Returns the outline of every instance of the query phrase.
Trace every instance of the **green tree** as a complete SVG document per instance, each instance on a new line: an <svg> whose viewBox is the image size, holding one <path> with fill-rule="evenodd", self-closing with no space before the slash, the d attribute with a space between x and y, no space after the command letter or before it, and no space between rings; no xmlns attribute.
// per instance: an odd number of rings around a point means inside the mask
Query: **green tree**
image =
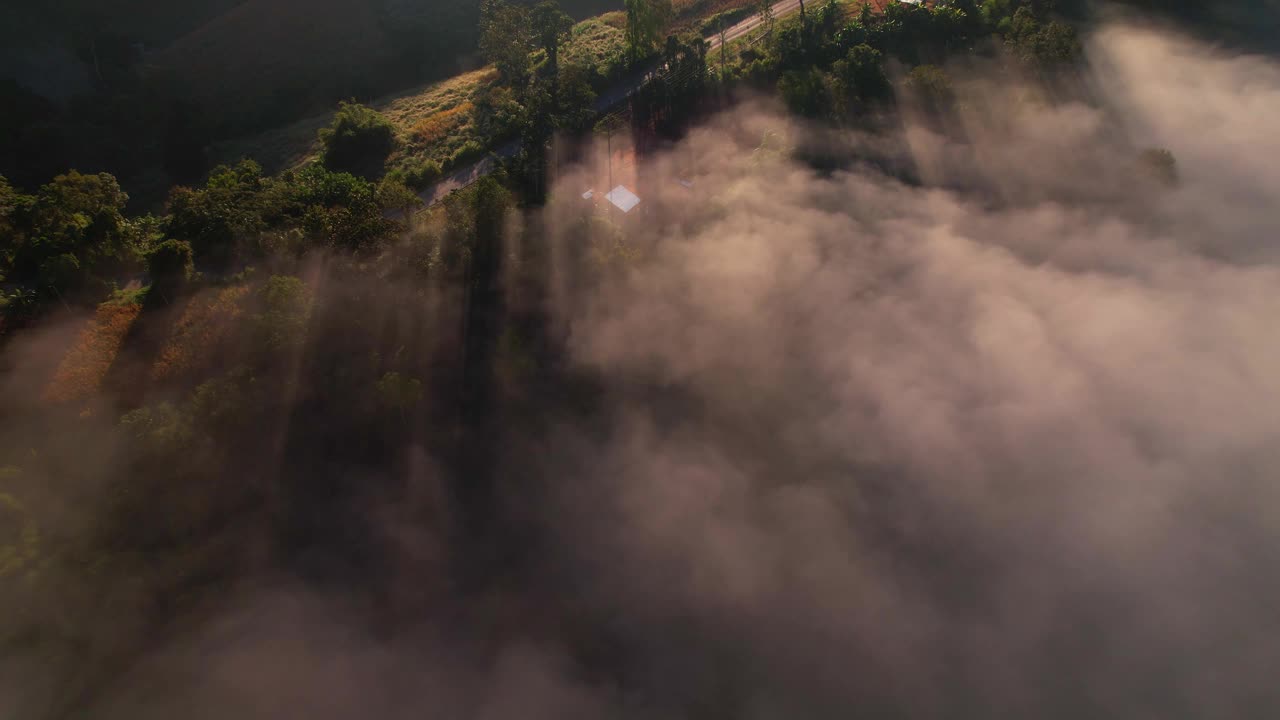
<svg viewBox="0 0 1280 720"><path fill-rule="evenodd" d="M531 63L530 55L535 43L534 31L527 8L501 0L484 0L481 6L480 21L480 49L485 58L495 66L504 82L511 85L520 82L528 75Z"/></svg>
<svg viewBox="0 0 1280 720"><path fill-rule="evenodd" d="M559 83L560 92L557 101L557 116L555 120L556 127L574 132L586 131L597 115L594 106L597 95L590 83L593 71L585 65L574 64L566 66L561 72Z"/></svg>
<svg viewBox="0 0 1280 720"><path fill-rule="evenodd" d="M354 102L342 102L330 126L319 131L319 138L323 146L322 161L328 169L338 172L346 172L369 179L377 178L382 175L387 158L397 145L394 127L384 116L372 109Z"/></svg>
<svg viewBox="0 0 1280 720"><path fill-rule="evenodd" d="M1080 55L1082 48L1075 29L1071 26L1058 21L1042 22L1041 17L1031 6L1023 5L1016 10L1006 24L1000 25L1006 41L1024 62L1042 69L1047 69L1074 62ZM1041 13L1048 13L1047 8Z"/></svg>
<svg viewBox="0 0 1280 720"><path fill-rule="evenodd" d="M379 203L376 186L364 179L345 172L331 172L321 165L314 163L296 172L286 173L276 186L270 203L282 217L274 220L273 226L297 224L313 237L335 247L350 251L376 250L395 233L395 223L383 216L384 206Z"/></svg>
<svg viewBox="0 0 1280 720"><path fill-rule="evenodd" d="M905 80L905 88L915 95L925 106L934 111L940 111L946 109L953 100L954 94L950 78L943 69L933 65L921 65L912 69Z"/></svg>
<svg viewBox="0 0 1280 720"><path fill-rule="evenodd" d="M35 203L35 197L23 194L13 187L4 176L0 175L0 283L12 273L12 266L22 241L19 235L21 221L20 216L25 214L25 210Z"/></svg>
<svg viewBox="0 0 1280 720"><path fill-rule="evenodd" d="M264 228L263 214L268 214L265 201L272 184L263 174L261 166L246 159L234 166L220 166L214 169L202 190L180 187L172 189L168 202L168 236L189 241L196 255L204 260L228 261L239 242L251 237Z"/></svg>
<svg viewBox="0 0 1280 720"><path fill-rule="evenodd" d="M311 291L301 279L295 277L278 275L270 277L256 295L262 311L252 316L252 324L258 347L270 353L276 353L297 349L305 339L313 302Z"/></svg>
<svg viewBox="0 0 1280 720"><path fill-rule="evenodd" d="M6 261L4 271L7 280L39 287L43 293L61 296L70 290L85 289L87 281L95 281L95 290L103 290L110 276L134 265L139 257L136 228L122 215L129 198L110 174L87 175L71 171L42 187L34 198L15 192L5 184L0 190L0 224L8 228L2 253Z"/></svg>
<svg viewBox="0 0 1280 720"><path fill-rule="evenodd" d="M827 0L819 10L818 29L824 37L828 37L834 34L837 30L844 13L840 3L836 0Z"/></svg>
<svg viewBox="0 0 1280 720"><path fill-rule="evenodd" d="M532 8L531 16L532 26L538 43L546 53L549 72L552 76L557 75L559 68L559 50L562 42L568 39L574 24L571 18L562 11L556 0L543 0Z"/></svg>
<svg viewBox="0 0 1280 720"><path fill-rule="evenodd" d="M785 72L778 82L778 89L791 112L808 117L817 117L825 113L829 107L827 90L824 74L815 68L809 68Z"/></svg>
<svg viewBox="0 0 1280 720"><path fill-rule="evenodd" d="M832 72L834 76L836 89L846 112L852 110L858 103L886 99L890 96L891 87L883 67L883 56L879 51L864 43L850 49L845 58L833 64Z"/></svg>
<svg viewBox="0 0 1280 720"><path fill-rule="evenodd" d="M671 0L624 0L627 19L625 34L628 55L633 61L644 58L658 48L667 24L673 13Z"/></svg>

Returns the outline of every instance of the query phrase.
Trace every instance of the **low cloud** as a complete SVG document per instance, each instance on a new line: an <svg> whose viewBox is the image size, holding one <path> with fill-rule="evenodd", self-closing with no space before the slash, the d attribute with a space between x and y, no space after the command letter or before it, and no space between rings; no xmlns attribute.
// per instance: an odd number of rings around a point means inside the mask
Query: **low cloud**
<svg viewBox="0 0 1280 720"><path fill-rule="evenodd" d="M519 548L463 548L439 459L410 450L404 503L371 492L369 520L401 555L368 574L375 591L273 576L260 564L199 621L169 633L94 698L100 717L238 716L531 718L1144 717L1267 717L1280 705L1273 674L1280 662L1278 489L1273 480L1280 463L1280 271L1272 244L1280 234L1280 149L1268 121L1280 115L1280 67L1266 58L1225 54L1167 32L1111 23L1088 38L1088 62L1068 96L988 67L950 67L958 104L943 117L908 112L900 130L831 138L859 161L838 172L815 172L790 151L816 133L766 104L746 104L710 121L669 151L641 158L632 176L644 203L624 224L625 248L602 226L587 234L599 245L589 283L572 262L592 171L566 172L540 220L553 236L552 322L566 337L563 395L538 399L536 421L500 415L493 441L497 496ZM1148 174L1139 156L1153 146L1176 156L1180 183L1169 188ZM910 183L875 168L912 167ZM483 576L482 592L463 587L458 577Z"/></svg>
<svg viewBox="0 0 1280 720"><path fill-rule="evenodd" d="M1280 300L1280 271L1273 262L1280 180L1268 119L1280 111L1276 65L1259 57L1227 57L1182 38L1130 26L1108 26L1091 38L1085 84L1097 93L1074 101L982 78L958 78L959 106L951 123L908 126L905 144L927 184L916 187L862 168L824 177L780 158L762 164L756 148L766 131L794 137L807 130L759 109L719 119L649 169L651 215L637 222L646 257L564 310L575 358L611 380L617 409L607 440L551 445L550 457L577 447L561 500L564 538L608 613L636 619L633 640L657 666L675 655L695 668L657 677L701 696L727 683L730 708L749 716L838 716L869 707L916 717L986 714L1156 716L1181 709L1205 716L1246 716L1278 701L1266 676L1278 658L1271 565L1278 556L1272 475L1280 456L1280 345L1271 329ZM1166 190L1144 178L1138 155L1152 145L1171 149L1183 182ZM692 195L674 181L688 167L697 175Z"/></svg>

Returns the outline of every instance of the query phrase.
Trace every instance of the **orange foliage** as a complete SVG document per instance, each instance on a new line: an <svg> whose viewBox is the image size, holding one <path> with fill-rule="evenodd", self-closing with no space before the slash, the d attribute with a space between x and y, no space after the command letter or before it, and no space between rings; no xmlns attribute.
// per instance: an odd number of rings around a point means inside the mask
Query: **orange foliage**
<svg viewBox="0 0 1280 720"><path fill-rule="evenodd" d="M102 305L81 332L75 344L63 359L53 377L43 391L45 401L60 403L86 399L98 390L111 367L129 331L142 309L138 304Z"/></svg>
<svg viewBox="0 0 1280 720"><path fill-rule="evenodd" d="M464 102L452 108L434 113L415 124L411 132L415 139L425 144L433 143L445 137L465 121L474 109L472 102Z"/></svg>
<svg viewBox="0 0 1280 720"><path fill-rule="evenodd" d="M244 312L240 302L248 295L249 287L241 285L225 288L215 293L198 295L188 303L152 368L151 374L153 379L162 380L191 370L199 360L209 358L221 341L227 337L234 326L236 319Z"/></svg>

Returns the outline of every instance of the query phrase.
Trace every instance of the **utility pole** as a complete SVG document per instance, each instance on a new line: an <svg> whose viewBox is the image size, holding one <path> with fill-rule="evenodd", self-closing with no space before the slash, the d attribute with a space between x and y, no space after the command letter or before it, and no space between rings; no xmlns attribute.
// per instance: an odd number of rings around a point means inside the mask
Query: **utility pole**
<svg viewBox="0 0 1280 720"><path fill-rule="evenodd" d="M773 0L761 0L759 15L762 23L765 29L765 36L771 38L775 23Z"/></svg>
<svg viewBox="0 0 1280 720"><path fill-rule="evenodd" d="M808 46L807 38L808 34L808 24L806 10L804 0L799 0L800 8L800 37L802 50L807 52Z"/></svg>
<svg viewBox="0 0 1280 720"><path fill-rule="evenodd" d="M719 33L720 45L721 63L722 67L721 72L721 82L724 82L727 70L726 65L727 61L726 57L727 35L723 15L720 16L720 28Z"/></svg>

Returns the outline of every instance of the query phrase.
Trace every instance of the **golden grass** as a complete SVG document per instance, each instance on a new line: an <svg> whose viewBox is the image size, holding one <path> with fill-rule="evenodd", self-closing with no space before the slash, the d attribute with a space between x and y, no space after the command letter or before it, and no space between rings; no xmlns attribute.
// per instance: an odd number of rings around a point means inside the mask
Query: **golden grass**
<svg viewBox="0 0 1280 720"><path fill-rule="evenodd" d="M335 113L331 111L304 119L287 126L220 144L213 149L214 163L233 163L244 158L251 158L259 162L267 173L276 173L311 162L319 156L318 131L332 122ZM449 110L470 101L476 91L496 81L496 72L491 68L484 68L382 98L369 105L387 116L403 137L411 137L415 126L432 115ZM455 130L464 131L469 123L459 123Z"/></svg>
<svg viewBox="0 0 1280 720"><path fill-rule="evenodd" d="M132 303L128 304L102 304L81 331L75 344L60 363L53 377L45 387L42 396L47 402L64 403L87 399L99 390L103 381L115 360L127 335L141 311L141 304Z"/></svg>
<svg viewBox="0 0 1280 720"><path fill-rule="evenodd" d="M468 101L449 109L437 112L417 122L413 127L410 133L414 140L420 143L429 144L436 142L451 133L458 127L469 120L469 116L474 109L474 105Z"/></svg>
<svg viewBox="0 0 1280 720"><path fill-rule="evenodd" d="M236 321L243 313L242 302L250 292L247 285L236 285L196 296L187 305L152 368L151 373L152 380L165 380L185 373L195 369L198 363L209 358L234 329Z"/></svg>
<svg viewBox="0 0 1280 720"><path fill-rule="evenodd" d="M626 24L626 13L623 11L612 11L599 16L595 19L605 24L620 30L625 30Z"/></svg>

